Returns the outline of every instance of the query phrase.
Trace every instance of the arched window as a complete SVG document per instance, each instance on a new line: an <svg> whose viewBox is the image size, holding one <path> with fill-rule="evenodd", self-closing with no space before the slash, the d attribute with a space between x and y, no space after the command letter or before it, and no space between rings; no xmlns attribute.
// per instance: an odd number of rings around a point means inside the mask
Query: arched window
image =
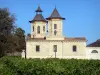
<svg viewBox="0 0 100 75"><path fill-rule="evenodd" d="M40 33L40 26L38 26L37 29L37 33Z"/></svg>
<svg viewBox="0 0 100 75"><path fill-rule="evenodd" d="M34 30L34 25L33 27L33 32Z"/></svg>
<svg viewBox="0 0 100 75"><path fill-rule="evenodd" d="M45 26L43 26L43 31L45 31Z"/></svg>
<svg viewBox="0 0 100 75"><path fill-rule="evenodd" d="M57 29L57 24L54 24L54 29Z"/></svg>
<svg viewBox="0 0 100 75"><path fill-rule="evenodd" d="M96 50L92 50L91 54L92 53L98 53L98 51Z"/></svg>

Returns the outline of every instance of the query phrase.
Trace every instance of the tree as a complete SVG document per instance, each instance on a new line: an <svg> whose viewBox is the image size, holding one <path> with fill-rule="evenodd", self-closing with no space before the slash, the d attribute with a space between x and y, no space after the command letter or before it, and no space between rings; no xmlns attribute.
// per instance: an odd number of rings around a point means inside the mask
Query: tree
<svg viewBox="0 0 100 75"><path fill-rule="evenodd" d="M23 48L24 50L25 48L25 34L24 36L25 31L23 29L19 28L18 29L15 25L15 19L14 15L11 14L7 8L0 8L0 57L4 56L5 54L10 52L11 53L16 52L14 51L18 51L21 52Z"/></svg>
<svg viewBox="0 0 100 75"><path fill-rule="evenodd" d="M12 32L15 22L15 17L11 14L10 13L8 9L6 8L0 8L0 57L1 57L6 54L4 53L7 51L8 45L8 41L7 43L9 36L11 36Z"/></svg>
<svg viewBox="0 0 100 75"><path fill-rule="evenodd" d="M16 36L18 40L17 41L17 47L16 51L22 52L23 49L25 49L25 44L26 46L25 41L25 34L24 36L25 31L21 28L17 28L15 32L15 36Z"/></svg>

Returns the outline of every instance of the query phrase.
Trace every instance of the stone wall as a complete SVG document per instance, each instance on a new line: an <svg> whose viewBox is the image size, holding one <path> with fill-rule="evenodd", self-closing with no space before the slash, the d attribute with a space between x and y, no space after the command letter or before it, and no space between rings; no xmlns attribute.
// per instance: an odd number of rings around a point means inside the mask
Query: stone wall
<svg viewBox="0 0 100 75"><path fill-rule="evenodd" d="M82 42L81 40L81 42L75 41L77 42L73 41L75 42L71 41L70 42L66 41L56 41L58 40L53 41L43 40L45 41L41 40L42 41L36 40L38 41L35 40L33 41L28 41L26 44L26 52L27 58L55 58L55 52L53 50L53 45L57 45L57 49L56 56L58 58L84 58L82 59L86 58L86 42ZM36 45L40 45L40 52L36 52ZM76 53L75 51L74 53L72 48L74 44L75 46L76 45L77 49Z"/></svg>
<svg viewBox="0 0 100 75"><path fill-rule="evenodd" d="M89 47L85 48L87 49L86 57L89 59L100 59L100 47Z"/></svg>

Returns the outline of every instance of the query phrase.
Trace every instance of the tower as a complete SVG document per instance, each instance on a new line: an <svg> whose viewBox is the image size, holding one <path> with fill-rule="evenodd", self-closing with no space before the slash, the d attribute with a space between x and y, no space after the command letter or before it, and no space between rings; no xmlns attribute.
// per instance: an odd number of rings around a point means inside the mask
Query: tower
<svg viewBox="0 0 100 75"><path fill-rule="evenodd" d="M46 35L46 24L47 22L42 15L42 11L43 12L40 7L39 5L36 11L35 10L36 14L33 20L29 21L31 24L31 38L44 38Z"/></svg>
<svg viewBox="0 0 100 75"><path fill-rule="evenodd" d="M48 21L48 36L47 34L48 40L53 40L51 39L56 40L63 40L64 39L63 36L63 31L62 33L63 27L62 28L63 22L64 19L65 21L65 18L62 18L58 12L56 8L55 8L52 13L50 17L46 18Z"/></svg>

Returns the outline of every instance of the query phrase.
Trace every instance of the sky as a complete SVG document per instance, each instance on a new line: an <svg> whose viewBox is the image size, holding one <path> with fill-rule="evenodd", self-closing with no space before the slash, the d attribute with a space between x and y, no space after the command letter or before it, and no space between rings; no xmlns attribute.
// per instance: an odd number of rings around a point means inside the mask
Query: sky
<svg viewBox="0 0 100 75"><path fill-rule="evenodd" d="M36 13L35 12L35 11L37 8L39 4L40 6L43 11L42 15L46 18L50 16L52 12L55 7L55 5L58 11L62 17L66 18L67 19L63 21L63 32L64 36L69 37L84 37L88 40L87 44L91 43L97 40L98 39L100 39L100 0L0 0L0 8L4 8L7 7L9 9L10 13L14 14L16 18L16 26L22 28L24 31L25 29L25 34L27 34L31 32L31 24L28 22L33 19Z"/></svg>

